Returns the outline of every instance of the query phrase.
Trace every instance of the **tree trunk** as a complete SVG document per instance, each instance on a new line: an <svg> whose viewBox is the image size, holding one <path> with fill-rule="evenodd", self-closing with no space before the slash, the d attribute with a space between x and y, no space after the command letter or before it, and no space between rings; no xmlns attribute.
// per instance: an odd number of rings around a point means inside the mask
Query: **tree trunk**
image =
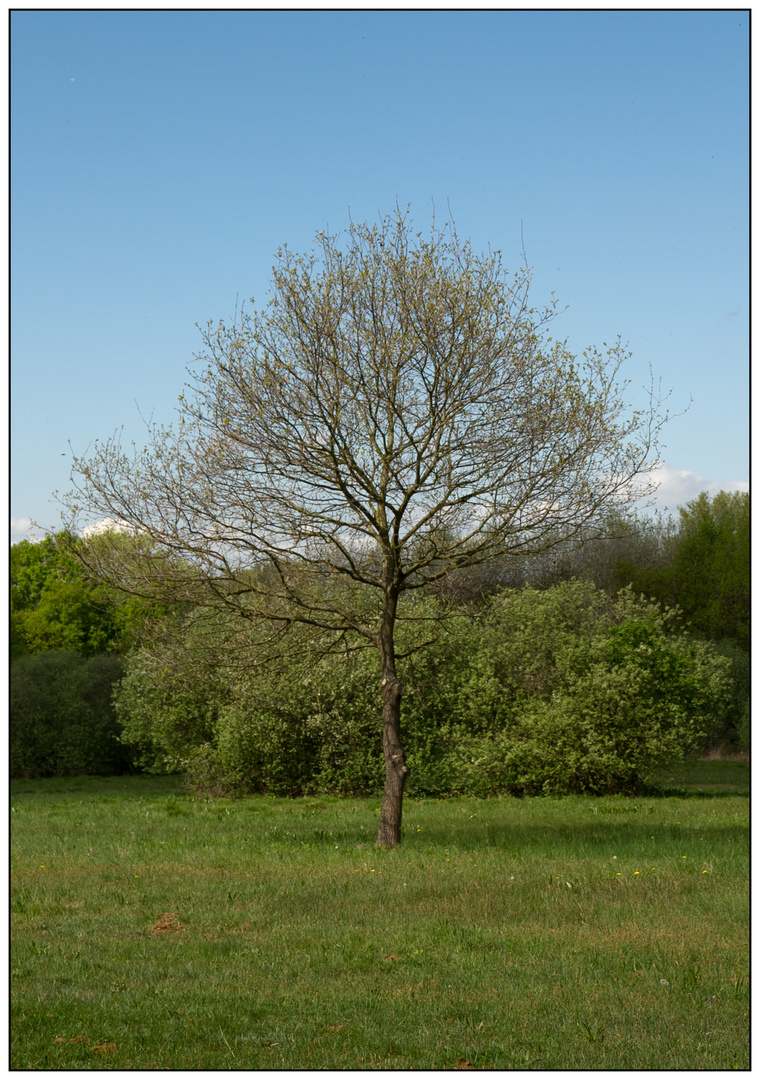
<svg viewBox="0 0 760 1080"><path fill-rule="evenodd" d="M383 717L383 743L386 777L377 842L377 846L389 848L400 843L403 793L408 770L400 736L400 721L402 686L396 671L393 632L395 620L397 596L387 593L379 641L382 669Z"/></svg>

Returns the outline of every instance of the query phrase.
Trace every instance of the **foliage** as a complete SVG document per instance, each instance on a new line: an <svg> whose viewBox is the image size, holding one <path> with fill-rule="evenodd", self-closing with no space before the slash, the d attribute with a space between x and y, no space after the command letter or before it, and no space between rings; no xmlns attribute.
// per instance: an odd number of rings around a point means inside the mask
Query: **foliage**
<svg viewBox="0 0 760 1080"><path fill-rule="evenodd" d="M665 559L653 566L629 559L621 562L616 571L617 581L631 581L634 588L667 604L678 606L694 632L714 641L728 640L747 652L749 648L750 604L750 499L747 493L722 491L711 498L706 492L680 508L678 528L668 537Z"/></svg>
<svg viewBox="0 0 760 1080"><path fill-rule="evenodd" d="M99 599L97 588L85 581L80 567L67 553L59 537L51 534L38 543L25 541L10 547L11 656L38 653L47 650L74 650L86 656L105 651L117 635L111 612Z"/></svg>
<svg viewBox="0 0 760 1080"><path fill-rule="evenodd" d="M744 705L736 727L736 741L738 745L742 750L749 751L751 747L751 710L750 699L746 698Z"/></svg>
<svg viewBox="0 0 760 1080"><path fill-rule="evenodd" d="M550 566L548 557L543 558L543 565L535 569L528 583L540 587L574 578L589 580L612 595L633 582L633 576L626 571L632 567L637 572L651 572L665 567L670 560L676 528L672 518L659 512L652 514L614 512L606 516L594 532L590 531L571 544L562 544L552 555Z"/></svg>
<svg viewBox="0 0 760 1080"><path fill-rule="evenodd" d="M10 774L15 777L37 777L119 773L130 767L131 754L119 740L119 728L112 705L113 686L121 676L122 664L117 656L105 654L84 657L75 651L48 651L21 657L12 662L10 673Z"/></svg>
<svg viewBox="0 0 760 1080"><path fill-rule="evenodd" d="M221 665L222 657L219 650L208 652L206 626L184 625L159 645L133 650L126 658L124 675L115 698L115 708L123 729L123 738L134 748L136 764L150 771L173 772L187 768L189 754L208 743L213 737L221 705L231 700L231 685Z"/></svg>
<svg viewBox="0 0 760 1080"><path fill-rule="evenodd" d="M677 759L697 747L714 728L725 709L728 696L728 664L705 643L691 640L674 629L674 616L625 590L614 600L588 582L567 582L541 592L530 588L493 597L471 642L472 652L459 700L447 702L448 732L435 744L443 774L454 791L485 795L498 791L521 793L634 791L651 781L660 762Z"/></svg>
<svg viewBox="0 0 760 1080"><path fill-rule="evenodd" d="M715 733L715 742L747 751L750 749L750 703L751 659L749 653L731 641L724 640L713 643L716 652L729 661L731 685L730 698L722 715L722 720Z"/></svg>
<svg viewBox="0 0 760 1080"><path fill-rule="evenodd" d="M410 647L432 619L438 638L427 650L411 652L401 668L406 691L404 738L412 771L410 791L429 794L630 792L650 783L659 764L678 759L720 731L730 707L730 659L675 628L676 616L624 589L615 600L589 582L567 582L542 591L528 589L498 593L481 612L453 615L435 624L439 607L434 600L416 601L401 624L400 645ZM143 746L144 760L156 767L183 768L198 788L219 792L269 791L283 795L315 790L366 794L382 787L383 763L376 736L382 721L375 693L377 676L371 651L325 655L318 641L303 640L288 663L254 669L230 665L229 618L189 626L180 651L170 641L157 653L140 652L130 658L118 701L126 738Z"/></svg>
<svg viewBox="0 0 760 1080"><path fill-rule="evenodd" d="M381 721L376 690L378 680L375 652L364 649L348 654L326 655L319 634L295 631L293 653L285 660L250 666L251 650L244 625L222 613L210 613L206 619L188 619L181 634L168 636L160 649L143 649L130 654L116 703L126 739L136 747L141 765L156 771L182 770L196 789L220 795L262 790L284 795L324 787L343 794L382 788L383 756L376 737Z"/></svg>
<svg viewBox="0 0 760 1080"><path fill-rule="evenodd" d="M749 562L750 558L750 502L748 493L734 492L719 492L712 500L704 493L680 510L680 532L673 562L673 576L679 604L694 629L713 639L728 638L744 649L749 649L750 592Z"/></svg>
<svg viewBox="0 0 760 1080"><path fill-rule="evenodd" d="M82 539L67 533L47 535L41 542L23 541L10 547L10 632L11 658L53 650L73 650L86 657L104 651L123 652L139 638L145 619L160 614L157 606L98 582L88 575L81 559L101 543L98 537ZM136 541L128 537L122 539L122 544L135 545Z"/></svg>

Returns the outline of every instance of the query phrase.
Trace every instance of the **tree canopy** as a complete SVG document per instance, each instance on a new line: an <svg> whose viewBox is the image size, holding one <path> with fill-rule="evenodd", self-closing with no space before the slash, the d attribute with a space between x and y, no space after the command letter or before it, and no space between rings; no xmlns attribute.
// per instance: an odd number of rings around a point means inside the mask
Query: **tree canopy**
<svg viewBox="0 0 760 1080"><path fill-rule="evenodd" d="M103 652L124 653L145 634L147 622L158 620L165 610L93 579L82 567L98 559L95 550L101 541L99 537L84 539L65 533L49 535L39 542L24 540L10 548L10 659L51 650L71 650L87 657ZM121 537L122 546L137 548L139 541L133 538ZM113 541L108 545L112 551L116 545Z"/></svg>
<svg viewBox="0 0 760 1080"><path fill-rule="evenodd" d="M319 233L312 253L298 256L285 247L278 252L269 301L262 310L242 308L230 323L209 324L203 332L202 366L180 399L176 426L148 425L147 446L125 450L118 434L75 461L76 487L67 500L73 530L84 510L125 521L153 542L131 550L107 541L98 546L94 569L104 579L138 593L230 608L259 625L262 648L295 623L313 627L335 647L351 632L380 653L386 783L377 843L387 847L399 841L406 766L400 731L401 683L396 669L395 624L404 615L403 594L494 558L516 561L590 528L610 509L648 494L659 431L666 418L654 393L644 412L630 412L619 375L627 351L619 344L575 354L548 334L555 306L529 307L529 271L508 275L496 250L477 255L450 224L417 233L407 213L397 211L374 225L353 223L342 237Z"/></svg>
<svg viewBox="0 0 760 1080"><path fill-rule="evenodd" d="M668 605L678 605L693 631L713 640L726 639L745 651L749 649L750 631L750 493L720 491L711 498L706 491L679 509L679 520L660 530L662 557L653 567L622 559L615 574L619 582L632 582L636 588Z"/></svg>

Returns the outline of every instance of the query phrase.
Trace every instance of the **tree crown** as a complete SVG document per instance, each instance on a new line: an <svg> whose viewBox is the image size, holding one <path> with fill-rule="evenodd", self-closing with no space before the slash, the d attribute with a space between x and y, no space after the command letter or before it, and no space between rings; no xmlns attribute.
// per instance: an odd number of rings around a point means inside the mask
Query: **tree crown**
<svg viewBox="0 0 760 1080"><path fill-rule="evenodd" d="M180 400L176 427L149 426L149 446L127 454L117 435L74 463L79 486L67 501L74 513L83 504L130 523L154 541L136 572L143 588L152 589L169 564L150 550L184 557L183 569L172 563L172 589L198 590L198 581L220 601L255 608L268 619L309 622L338 630L351 628L372 638L379 599L433 582L455 570L494 558L530 554L588 527L610 508L646 494L662 417L653 395L648 412L628 413L618 373L626 354L620 343L602 352L590 348L579 359L547 333L555 304L537 311L528 305L528 269L509 277L496 250L478 256L450 224L424 235L414 231L409 215L398 210L375 225L352 224L342 237L319 233L313 253L299 256L284 246L277 254L270 300L262 311L242 309L231 322L205 326L203 367ZM327 579L342 585L326 592Z"/></svg>

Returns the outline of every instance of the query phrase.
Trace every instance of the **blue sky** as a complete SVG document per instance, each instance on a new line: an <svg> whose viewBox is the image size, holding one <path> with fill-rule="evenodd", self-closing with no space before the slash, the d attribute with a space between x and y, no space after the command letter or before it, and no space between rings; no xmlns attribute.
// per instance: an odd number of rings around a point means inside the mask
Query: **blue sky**
<svg viewBox="0 0 760 1080"><path fill-rule="evenodd" d="M650 366L672 392L672 411L694 404L666 428L661 503L673 508L702 491L748 486L748 326L749 14L742 11L352 11L14 11L11 16L11 536L29 536L29 519L56 529L61 515L52 493L69 489L70 456L123 425L126 438L141 439L141 413L169 422L201 338L195 324L231 316L237 299L265 301L274 252L281 243L307 251L320 228L338 229L409 203L421 226L450 206L459 231L477 248L499 247L509 268L521 264L521 229L538 306L554 292L565 311L553 328L575 351L622 336L634 353L627 369L632 400L641 404Z"/></svg>

